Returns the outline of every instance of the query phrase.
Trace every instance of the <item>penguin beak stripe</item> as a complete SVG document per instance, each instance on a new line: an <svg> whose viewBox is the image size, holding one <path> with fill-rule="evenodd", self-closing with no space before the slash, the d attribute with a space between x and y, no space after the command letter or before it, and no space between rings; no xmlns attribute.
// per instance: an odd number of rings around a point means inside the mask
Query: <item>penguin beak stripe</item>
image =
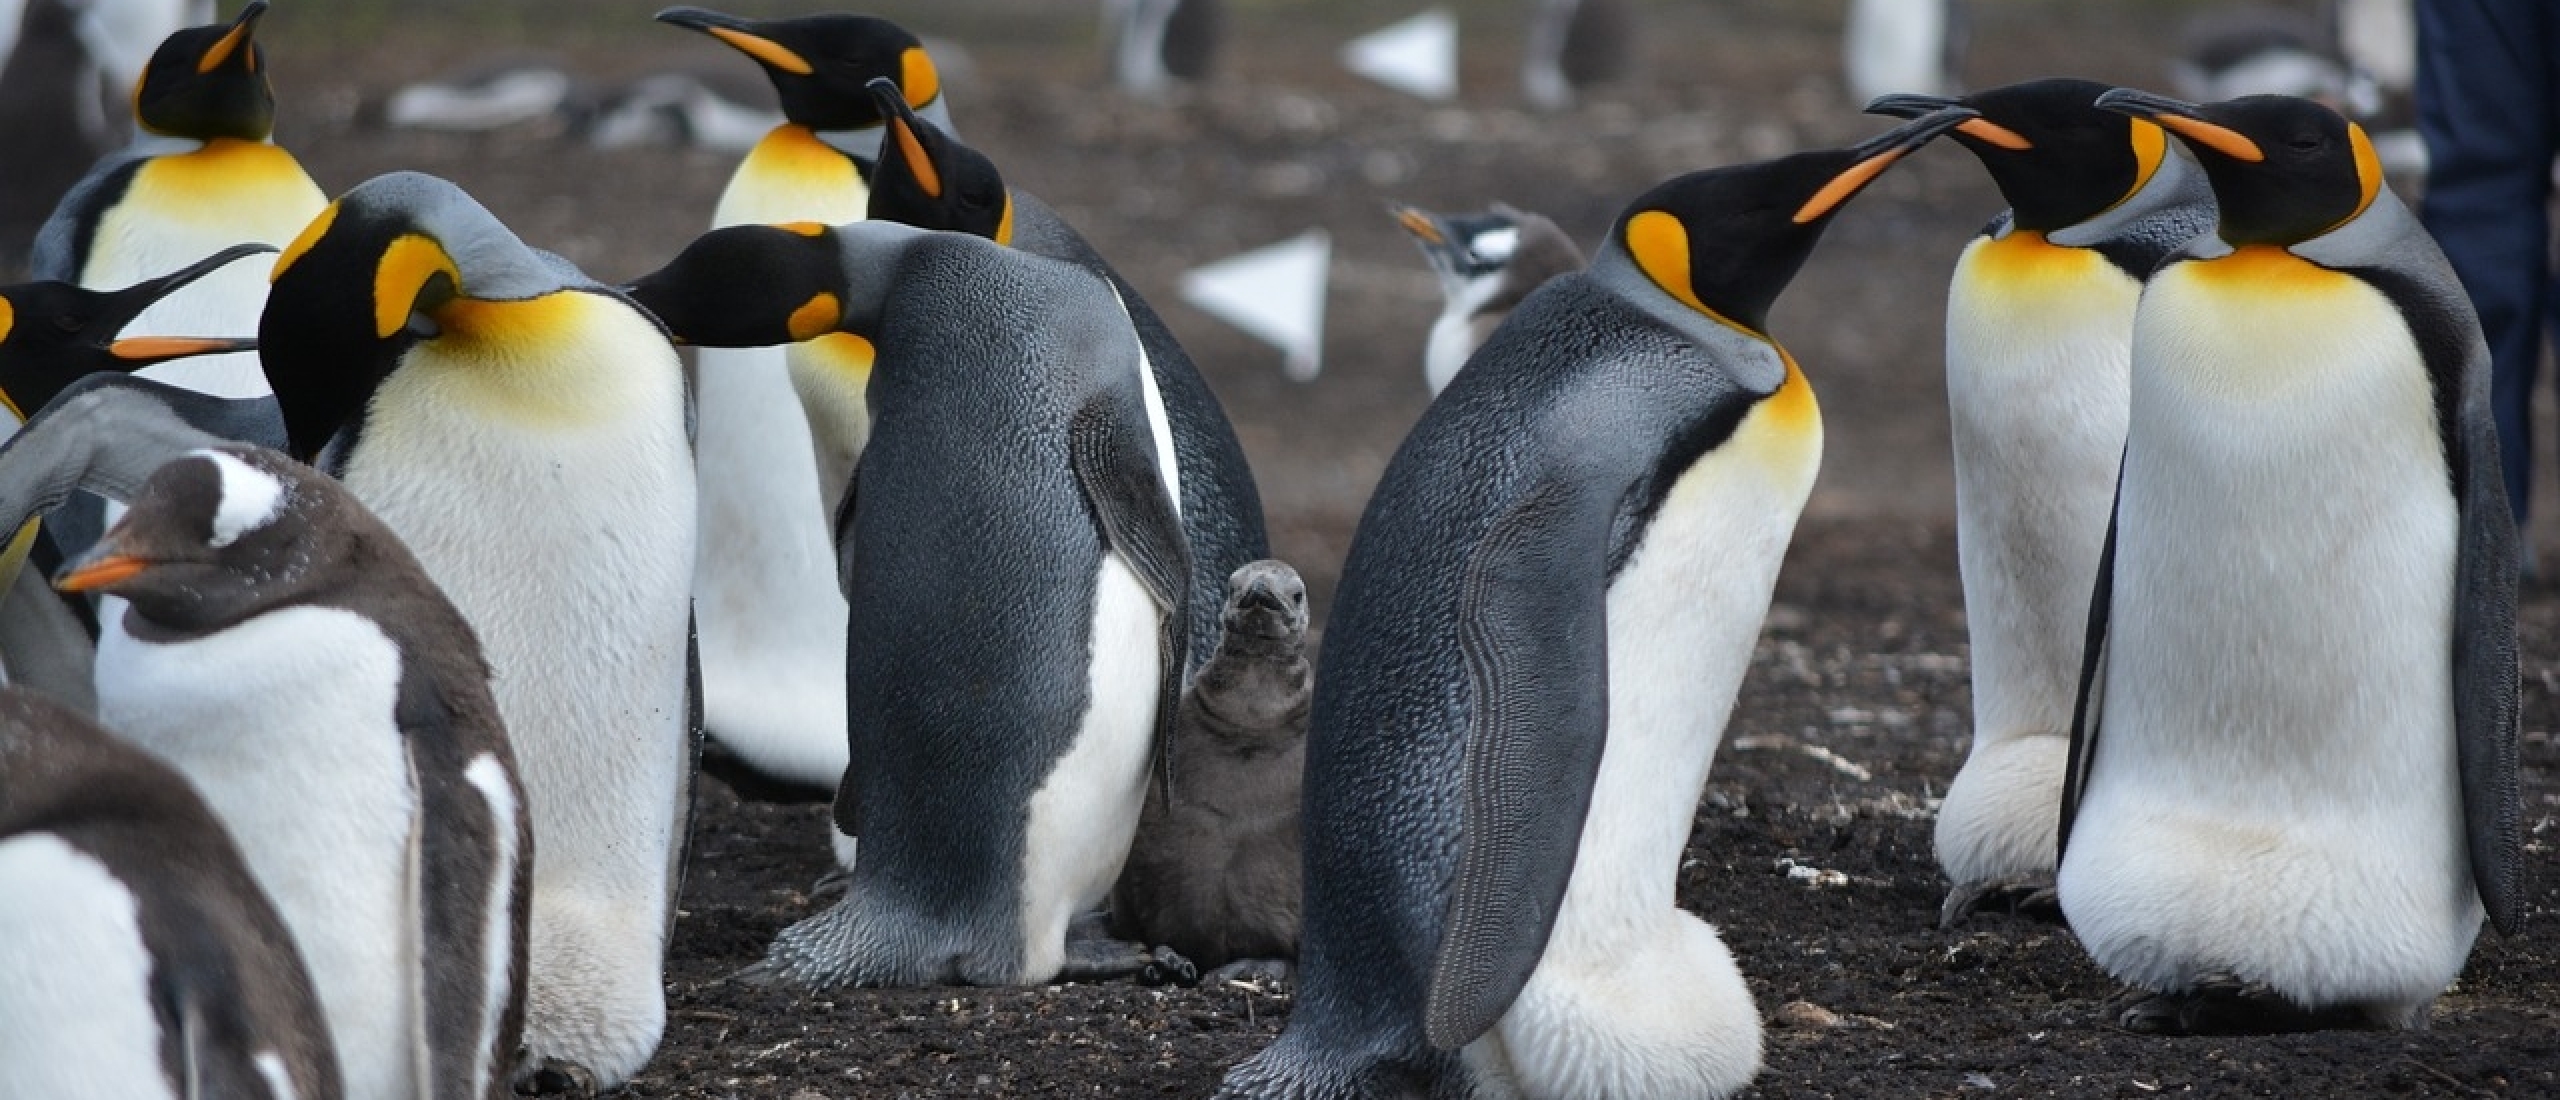
<svg viewBox="0 0 2560 1100"><path fill-rule="evenodd" d="M434 277L441 273L450 280L458 293L461 283L458 269L439 243L419 234L406 234L394 240L384 252L377 269L374 287L377 338L388 339L408 325L410 316L417 308L419 296Z"/></svg>
<svg viewBox="0 0 2560 1100"><path fill-rule="evenodd" d="M2156 122L2182 138L2237 161L2248 163L2259 163L2265 159L2264 152L2252 141L2236 131L2196 118L2164 113L2153 116Z"/></svg>
<svg viewBox="0 0 2560 1100"><path fill-rule="evenodd" d="M255 340L170 337L135 337L117 340L109 346L109 353L118 359L139 363L153 363L191 356L249 351L254 351L257 346Z"/></svg>
<svg viewBox="0 0 2560 1100"><path fill-rule="evenodd" d="M226 61L247 42L253 30L257 15L262 12L263 6L253 5L235 24L200 57L196 69L199 74L210 73ZM246 60L251 72L255 70L255 59L253 54Z"/></svg>
<svg viewBox="0 0 2560 1100"><path fill-rule="evenodd" d="M940 199L944 190L937 169L911 127L901 118L891 118L891 123L899 149L920 188L929 199Z"/></svg>
<svg viewBox="0 0 2560 1100"><path fill-rule="evenodd" d="M1958 132L1997 147L2012 151L2028 151L2034 148L2032 141L2010 129L1999 125L1984 118L1976 117L1965 121L1954 127Z"/></svg>
<svg viewBox="0 0 2560 1100"><path fill-rule="evenodd" d="M925 50L920 47L911 47L902 52L900 83L905 100L910 106L920 109L935 100L940 93L938 70Z"/></svg>
<svg viewBox="0 0 2560 1100"><path fill-rule="evenodd" d="M269 277L270 284L282 277L287 270L313 247L327 234L340 210L339 202L330 202L280 254L271 269Z"/></svg>
<svg viewBox="0 0 2560 1100"><path fill-rule="evenodd" d="M93 591L117 584L136 576L148 569L151 563L139 557L116 553L103 556L63 574L54 581L57 590L77 593Z"/></svg>
<svg viewBox="0 0 2560 1100"><path fill-rule="evenodd" d="M1403 207L1395 211L1396 218L1407 232L1430 245L1440 245L1445 243L1445 238L1430 218L1415 208Z"/></svg>
<svg viewBox="0 0 2560 1100"><path fill-rule="evenodd" d="M806 76L814 73L814 67L797 53L771 40L726 27L713 26L705 28L706 32L723 41L761 63L789 74Z"/></svg>
<svg viewBox="0 0 2560 1100"><path fill-rule="evenodd" d="M842 315L841 301L832 293L820 292L812 297L789 316L787 323L788 332L795 342L807 341L835 330Z"/></svg>
<svg viewBox="0 0 2560 1100"><path fill-rule="evenodd" d="M1908 150L1893 148L1872 155L1852 165L1815 193L1794 215L1793 222L1800 225L1810 223L1828 215L1878 177Z"/></svg>

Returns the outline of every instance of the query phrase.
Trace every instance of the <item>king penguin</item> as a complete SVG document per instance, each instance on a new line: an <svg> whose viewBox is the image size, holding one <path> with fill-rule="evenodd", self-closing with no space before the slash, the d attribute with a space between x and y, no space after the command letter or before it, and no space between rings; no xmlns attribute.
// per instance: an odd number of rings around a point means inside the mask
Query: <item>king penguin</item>
<svg viewBox="0 0 2560 1100"><path fill-rule="evenodd" d="M2461 970L2484 914L2511 933L2520 915L2517 762L2516 536L2505 500L2488 400L2489 356L2472 307L2439 249L2388 187L2363 129L2309 100L2257 96L2202 107L2119 89L2097 104L2158 123L2196 153L2217 197L2218 229L2175 254L2146 285L2134 322L2130 417L2121 481L2093 604L2061 824L2060 903L2086 950L2112 976L2143 992L2120 1022L2144 1031L2270 1030L2347 1023L2414 1028Z"/></svg>
<svg viewBox="0 0 2560 1100"><path fill-rule="evenodd" d="M814 471L823 467L792 389L793 372L867 371L869 363L849 360L842 340L821 340L782 348L705 348L697 352L697 452L701 543L694 579L708 733L749 775L716 764L713 770L748 787L756 776L825 797L845 771L845 605L835 580L827 497ZM872 78L890 79L906 102L947 124L938 70L916 37L884 19L835 13L759 22L681 6L659 13L659 21L709 34L754 59L770 78L787 120L764 137L737 168L715 208L712 227L809 221L838 225L864 217L870 159L877 155L883 121L863 87Z"/></svg>
<svg viewBox="0 0 2560 1100"><path fill-rule="evenodd" d="M1678 176L1641 196L1621 214L1588 271L1560 276L1530 296L1429 408L1391 462L1354 536L1317 677L1305 775L1305 909L1296 1006L1279 1041L1228 1073L1220 1097L1325 1100L1383 1096L1722 1097L1748 1084L1760 1064L1759 1015L1735 962L1712 928L1674 905L1674 883L1714 750L1750 659L1785 548L1818 467L1823 428L1810 384L1765 326L1767 312L1843 204L1896 160L1974 112L1951 107L1854 147Z"/></svg>
<svg viewBox="0 0 2560 1100"><path fill-rule="evenodd" d="M183 29L160 44L133 90L133 110L143 134L132 147L101 160L60 202L37 238L31 268L34 276L96 288L120 287L158 276L238 243L280 245L291 240L326 204L326 197L293 156L271 143L275 104L265 52L253 35L268 4L252 0L231 23ZM255 333L267 289L261 266L241 265L212 274L146 311L127 328L135 336L247 337ZM269 392L257 355L244 353L190 359L145 370L144 375L224 398L252 398Z"/></svg>
<svg viewBox="0 0 2560 1100"><path fill-rule="evenodd" d="M1122 867L1182 679L1188 555L1142 387L1141 347L1107 281L1087 270L968 235L926 232L876 219L845 226L739 227L712 232L632 290L690 344L761 346L841 332L874 351L866 401L875 429L847 486L836 529L849 605L848 715L852 761L836 803L838 829L864 840L842 901L784 931L754 976L809 985L1038 984L1063 974L1093 976L1116 958L1142 970L1146 955L1106 940L1069 938L1070 923L1100 906Z"/></svg>
<svg viewBox="0 0 2560 1100"><path fill-rule="evenodd" d="M1974 735L1969 755L1946 792L1934 829L1938 861L1953 885L1940 916L1948 926L1986 903L2057 916L2052 890L2055 827L2088 606L2124 441L2133 316L2143 281L2170 254L2215 224L2210 188L2200 170L2172 152L2159 125L2093 106L2107 85L2053 78L1993 89L1955 100L1919 95L1884 96L1868 111L1908 118L1960 103L1980 113L1947 135L1977 156L2010 204L1960 255L1948 293L1946 361L1957 492L1958 546L1970 642Z"/></svg>
<svg viewBox="0 0 2560 1100"><path fill-rule="evenodd" d="M530 833L512 755L473 633L396 537L330 478L265 448L228 445L195 450L153 472L100 542L56 579L65 591L111 593L126 601L121 628L103 633L96 678L101 722L183 773L226 823L307 963L352 1097L489 1096L503 1091L521 1035Z"/></svg>
<svg viewBox="0 0 2560 1100"><path fill-rule="evenodd" d="M480 636L523 776L535 840L526 1065L546 1082L616 1087L647 1061L663 1030L662 958L681 870L696 729L688 631L696 506L682 365L662 329L642 310L558 257L531 249L457 186L431 176L396 172L356 186L327 208L281 257L259 336L294 454L337 476L406 543Z"/></svg>
<svg viewBox="0 0 2560 1100"><path fill-rule="evenodd" d="M38 694L0 690L0 1095L12 1097L113 1097L130 1100L336 1100L345 1094L316 996L288 930L206 802L171 768Z"/></svg>
<svg viewBox="0 0 2560 1100"><path fill-rule="evenodd" d="M1436 396L1525 296L1556 275L1583 269L1586 262L1579 248L1550 219L1498 203L1481 215L1441 215L1410 206L1392 206L1391 212L1416 243L1442 286L1445 308L1428 333L1423 374L1431 393Z"/></svg>

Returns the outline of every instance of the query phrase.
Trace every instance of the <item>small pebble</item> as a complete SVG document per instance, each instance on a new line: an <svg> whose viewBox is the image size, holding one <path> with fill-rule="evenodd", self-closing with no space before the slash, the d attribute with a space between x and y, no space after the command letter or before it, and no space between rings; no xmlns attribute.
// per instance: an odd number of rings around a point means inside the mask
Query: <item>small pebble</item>
<svg viewBox="0 0 2560 1100"><path fill-rule="evenodd" d="M1776 1010L1774 1018L1776 1024L1781 1027L1803 1030L1823 1030L1843 1026L1843 1022L1838 1015L1817 1004L1807 1001L1798 1000L1785 1003Z"/></svg>

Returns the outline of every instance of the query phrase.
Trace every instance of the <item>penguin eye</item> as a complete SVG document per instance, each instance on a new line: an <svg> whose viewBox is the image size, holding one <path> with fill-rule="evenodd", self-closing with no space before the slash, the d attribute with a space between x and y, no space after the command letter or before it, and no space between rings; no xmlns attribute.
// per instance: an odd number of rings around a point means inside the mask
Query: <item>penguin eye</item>
<svg viewBox="0 0 2560 1100"><path fill-rule="evenodd" d="M2317 135L2306 134L2294 136L2287 144L2289 148L2295 152L2306 153L2318 151L2326 144L2325 140Z"/></svg>

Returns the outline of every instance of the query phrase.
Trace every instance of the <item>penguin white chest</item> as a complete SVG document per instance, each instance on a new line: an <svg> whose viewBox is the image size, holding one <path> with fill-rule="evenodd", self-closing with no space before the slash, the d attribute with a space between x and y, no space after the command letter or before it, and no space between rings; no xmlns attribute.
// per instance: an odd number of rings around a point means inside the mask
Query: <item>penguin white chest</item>
<svg viewBox="0 0 2560 1100"><path fill-rule="evenodd" d="M220 632L166 643L139 640L123 630L103 635L96 670L101 721L185 774L229 828L258 883L274 902L307 961L352 1095L405 1095L411 1088L420 937L409 884L419 805L406 744L394 718L402 661L397 647L372 621L343 609L304 607L270 612Z"/></svg>
<svg viewBox="0 0 2560 1100"><path fill-rule="evenodd" d="M2451 643L2458 522L2427 376L2405 321L2370 285L2270 250L2245 249L2226 260L2182 263L2156 276L2137 317L2133 387L2097 748L2061 875L2062 903L2093 956L2121 979L2156 989L2178 988L2201 969L2224 968L2310 1003L2423 1001L2456 975L2481 917L2464 847L2452 720Z"/></svg>
<svg viewBox="0 0 2560 1100"><path fill-rule="evenodd" d="M0 955L0 1097L130 1097L139 1100L175 1100L171 1084L162 1069L162 1034L150 981L155 962L142 940L136 898L103 863L52 834L28 833L0 840Z"/></svg>
<svg viewBox="0 0 2560 1100"><path fill-rule="evenodd" d="M1425 362L1426 382L1433 396L1444 390L1481 344L1488 331L1476 317L1500 289L1503 276L1497 273L1444 282L1447 304L1431 328L1426 345Z"/></svg>

